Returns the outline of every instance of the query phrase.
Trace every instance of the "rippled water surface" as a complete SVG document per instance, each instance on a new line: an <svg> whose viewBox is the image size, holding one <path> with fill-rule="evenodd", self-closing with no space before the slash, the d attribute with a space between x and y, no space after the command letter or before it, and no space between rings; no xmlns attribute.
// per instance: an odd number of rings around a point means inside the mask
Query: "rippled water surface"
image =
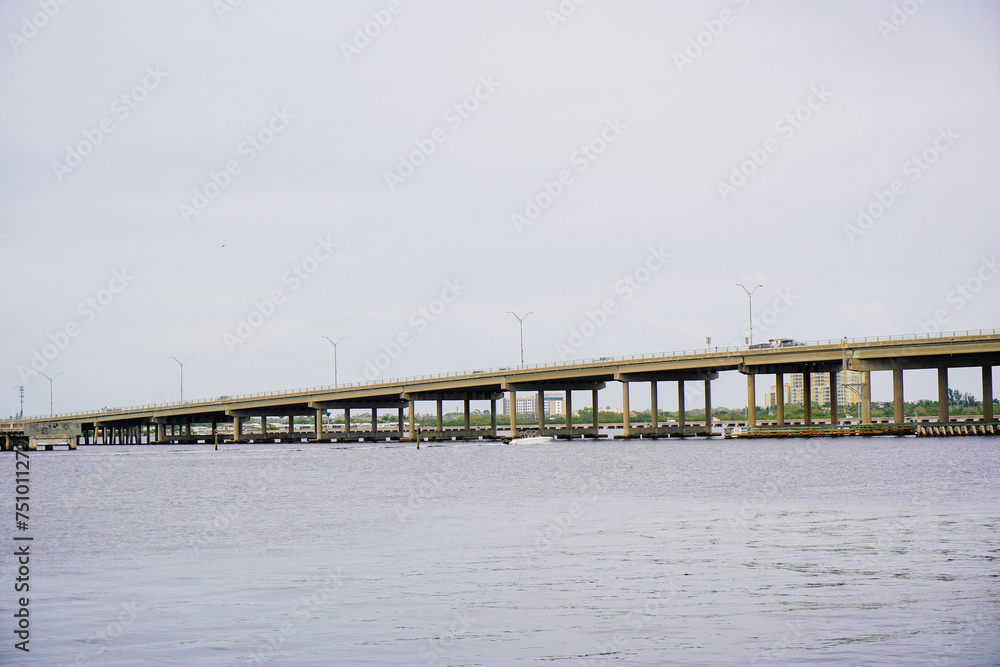
<svg viewBox="0 0 1000 667"><path fill-rule="evenodd" d="M32 452L31 654L14 651L9 629L0 648L0 663L37 665L509 665L530 663L670 665L795 664L878 665L1000 665L1000 438L886 439L766 441L582 441L523 447L484 443L429 445L300 445L84 447L75 452ZM3 555L5 617L14 605L12 556ZM13 456L3 455L8 491L13 496Z"/></svg>

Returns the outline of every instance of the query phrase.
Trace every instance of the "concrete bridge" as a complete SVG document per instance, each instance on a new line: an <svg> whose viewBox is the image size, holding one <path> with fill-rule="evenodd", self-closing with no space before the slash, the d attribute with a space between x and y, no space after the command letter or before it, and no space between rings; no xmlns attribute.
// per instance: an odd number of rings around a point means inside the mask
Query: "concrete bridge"
<svg viewBox="0 0 1000 667"><path fill-rule="evenodd" d="M539 411L538 430L561 437L598 437L598 395L611 381L621 384L624 420L621 437L655 437L712 435L712 383L721 373L735 371L747 376L748 426L757 425L755 387L757 376L774 376L777 395L775 426L784 427L784 374L803 373L804 395L810 397L813 374L828 373L831 387L830 423L840 423L836 386L837 372L843 369L861 372L861 423L871 424L871 373L892 372L895 423L904 423L904 370L936 368L938 375L939 423L949 423L948 369L960 367L982 367L983 397L983 422L994 423L992 367L1000 364L1000 329L968 332L833 340L766 348L741 346L471 371L290 391L282 391L24 419L4 424L5 449L38 425L66 429L77 425L83 443L182 442L193 441L256 442L280 439L327 441L385 438L411 440L418 434L414 405L425 400L437 403L437 429L419 435L424 439L497 437L497 400L508 394L513 407L518 393L536 392L541 407L545 391L565 392L566 425L545 424L544 410ZM658 390L660 382L676 382L680 419L665 425L658 420ZM633 426L630 419L630 391L640 384L649 386L652 423ZM689 424L685 418L685 382L702 383L705 419ZM443 403L446 399L464 402L464 429L444 429ZM593 420L588 424L573 424L573 397L588 392ZM473 429L469 421L472 402L487 402L491 417L490 428ZM351 430L350 410L372 410L374 432ZM378 410L396 410L397 420L394 430L378 429ZM267 434L267 417L287 417L289 429L283 434ZM323 421L326 411L345 410L346 424L334 429ZM296 416L310 416L313 429L300 435L293 426ZM805 400L802 425L813 425L811 401ZM518 415L512 414L509 435L518 435Z"/></svg>

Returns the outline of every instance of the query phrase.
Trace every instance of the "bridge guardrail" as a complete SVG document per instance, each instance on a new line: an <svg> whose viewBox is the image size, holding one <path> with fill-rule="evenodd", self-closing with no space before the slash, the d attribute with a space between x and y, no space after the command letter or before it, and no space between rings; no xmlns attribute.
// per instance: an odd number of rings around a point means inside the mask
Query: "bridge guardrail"
<svg viewBox="0 0 1000 667"><path fill-rule="evenodd" d="M225 398L205 398L165 403L144 404L108 410L118 415L157 408L196 407L207 404L224 405L223 401L236 403L249 399L282 396L293 397L297 395L354 388L388 386L425 380L442 379L466 376L470 377L543 368L553 368L585 364L597 364L612 365L616 362L649 359L675 359L746 352L761 353L777 353L789 347L752 349L747 345L698 348L666 353L648 353L531 364L460 371L340 384L336 387L329 385L295 389L232 395ZM837 339L804 342L795 349L815 347L844 346L848 347L871 343L900 342L912 340L944 340L965 337L1000 335L1000 329L983 329L958 332L925 333ZM15 423L48 419L63 419L84 415L95 415L103 411L78 411L47 415L26 416L20 420L9 417L2 421Z"/></svg>

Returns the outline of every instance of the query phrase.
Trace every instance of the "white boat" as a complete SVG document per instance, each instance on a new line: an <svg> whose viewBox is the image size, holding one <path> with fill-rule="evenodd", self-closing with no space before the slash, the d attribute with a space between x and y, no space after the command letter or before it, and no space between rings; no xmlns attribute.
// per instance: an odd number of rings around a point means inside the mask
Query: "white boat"
<svg viewBox="0 0 1000 667"><path fill-rule="evenodd" d="M554 438L550 436L529 436L527 437L522 437L511 439L508 444L515 445L534 445L552 442Z"/></svg>

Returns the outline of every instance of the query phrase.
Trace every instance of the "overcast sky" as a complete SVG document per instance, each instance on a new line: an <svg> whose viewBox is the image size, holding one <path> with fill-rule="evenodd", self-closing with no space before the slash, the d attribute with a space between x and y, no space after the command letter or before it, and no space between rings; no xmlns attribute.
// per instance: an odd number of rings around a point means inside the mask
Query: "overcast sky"
<svg viewBox="0 0 1000 667"><path fill-rule="evenodd" d="M748 299L737 283L756 286L754 337L815 340L1000 326L998 149L1000 141L1000 5L991 0L929 2L880 0L659 2L360 2L196 0L98 3L12 0L0 4L6 46L0 49L0 257L4 321L0 389L26 386L25 414L47 414L50 383L35 372L55 375L55 412L177 400L179 359L185 360L186 399L333 384L333 347L321 336L348 337L337 349L340 382L518 364L518 323L507 311L523 314L525 363L679 350L744 343ZM734 373L719 382L715 404L745 406L745 380ZM934 396L933 373L908 373L907 399ZM953 372L953 385L981 396L977 371ZM888 399L890 380L878 377L874 397ZM621 404L616 385L602 393L602 403Z"/></svg>

